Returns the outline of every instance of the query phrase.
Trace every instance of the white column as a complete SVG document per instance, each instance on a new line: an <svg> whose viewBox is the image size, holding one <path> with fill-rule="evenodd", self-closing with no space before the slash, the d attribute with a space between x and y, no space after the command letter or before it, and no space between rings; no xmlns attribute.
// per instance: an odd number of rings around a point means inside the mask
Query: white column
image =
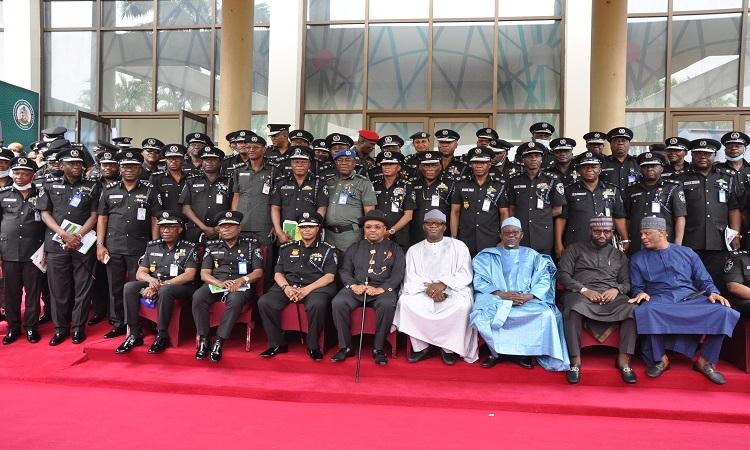
<svg viewBox="0 0 750 450"><path fill-rule="evenodd" d="M564 102L563 109L565 130L559 135L575 139L578 144L576 154L586 148L582 136L589 131L590 113L591 34L592 0L576 0L567 2L565 26L564 85Z"/></svg>
<svg viewBox="0 0 750 450"><path fill-rule="evenodd" d="M268 123L291 123L293 128L301 123L300 112L301 90L302 83L301 72L303 53L303 33L305 28L303 0L275 0L270 3L269 69L268 104Z"/></svg>
<svg viewBox="0 0 750 450"><path fill-rule="evenodd" d="M41 88L41 55L40 50L41 23L40 14L41 0L4 0L1 4L4 9L4 61L0 61L0 78L9 83L31 90L39 92Z"/></svg>

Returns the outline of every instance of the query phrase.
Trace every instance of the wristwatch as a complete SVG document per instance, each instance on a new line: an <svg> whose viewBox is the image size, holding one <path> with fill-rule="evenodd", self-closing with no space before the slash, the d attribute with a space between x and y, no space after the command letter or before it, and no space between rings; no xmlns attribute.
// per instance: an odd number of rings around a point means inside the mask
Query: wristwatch
<svg viewBox="0 0 750 450"><path fill-rule="evenodd" d="M589 290L586 287L582 287L579 291L579 293L583 294L584 293Z"/></svg>
<svg viewBox="0 0 750 450"><path fill-rule="evenodd" d="M249 284L250 282L250 280L248 276L244 276L243 278L245 282Z"/></svg>
<svg viewBox="0 0 750 450"><path fill-rule="evenodd" d="M391 227L388 231L388 232L390 235L394 235L396 231L392 228Z"/></svg>

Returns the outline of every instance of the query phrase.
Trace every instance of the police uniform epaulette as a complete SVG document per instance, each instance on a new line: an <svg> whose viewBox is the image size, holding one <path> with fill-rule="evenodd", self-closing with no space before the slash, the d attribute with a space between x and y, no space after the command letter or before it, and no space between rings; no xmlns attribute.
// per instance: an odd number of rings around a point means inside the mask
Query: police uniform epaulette
<svg viewBox="0 0 750 450"><path fill-rule="evenodd" d="M166 171L156 171L151 173L151 176L155 176L162 175L166 174Z"/></svg>
<svg viewBox="0 0 750 450"><path fill-rule="evenodd" d="M748 250L735 250L737 251L733 251L729 253L734 256L738 256L746 254L748 254Z"/></svg>
<svg viewBox="0 0 750 450"><path fill-rule="evenodd" d="M604 186L609 187L613 187L619 189L620 189L618 185L614 183L608 182L610 181L601 180L600 181Z"/></svg>
<svg viewBox="0 0 750 450"><path fill-rule="evenodd" d="M144 180L140 180L140 183L146 187L149 188L153 187L153 185L150 181Z"/></svg>
<svg viewBox="0 0 750 450"><path fill-rule="evenodd" d="M189 246L191 247L195 247L197 244L193 242L189 241L182 239L184 240L179 241L180 244L184 244Z"/></svg>
<svg viewBox="0 0 750 450"><path fill-rule="evenodd" d="M45 181L49 183L58 182L64 181L62 176L57 176L59 177L47 177Z"/></svg>
<svg viewBox="0 0 750 450"><path fill-rule="evenodd" d="M682 183L678 180L673 179L669 178L662 178L662 179L665 183L669 183L677 185L678 185Z"/></svg>
<svg viewBox="0 0 750 450"><path fill-rule="evenodd" d="M5 186L1 188L0 189L0 193L3 192L8 191L12 189L12 185L7 185L9 186Z"/></svg>
<svg viewBox="0 0 750 450"><path fill-rule="evenodd" d="M283 248L297 244L300 241L290 241L286 243L281 245L279 248Z"/></svg>
<svg viewBox="0 0 750 450"><path fill-rule="evenodd" d="M119 181L116 181L109 183L105 186L106 189L110 189L115 187L120 184L121 181L117 180Z"/></svg>
<svg viewBox="0 0 750 450"><path fill-rule="evenodd" d="M322 241L321 243L322 245L330 248L331 249L335 249L336 247L330 243L326 241Z"/></svg>
<svg viewBox="0 0 750 450"><path fill-rule="evenodd" d="M738 172L736 170L726 167L716 167L718 173L719 172L723 172L729 175L736 175Z"/></svg>
<svg viewBox="0 0 750 450"><path fill-rule="evenodd" d="M242 242L247 242L258 243L257 239L250 237L241 237L240 240Z"/></svg>
<svg viewBox="0 0 750 450"><path fill-rule="evenodd" d="M147 243L148 246L153 245L161 244L163 241L162 239L158 239L156 240L152 240Z"/></svg>
<svg viewBox="0 0 750 450"><path fill-rule="evenodd" d="M212 240L209 240L205 242L206 246L213 245L221 244L223 241L220 239L216 239Z"/></svg>

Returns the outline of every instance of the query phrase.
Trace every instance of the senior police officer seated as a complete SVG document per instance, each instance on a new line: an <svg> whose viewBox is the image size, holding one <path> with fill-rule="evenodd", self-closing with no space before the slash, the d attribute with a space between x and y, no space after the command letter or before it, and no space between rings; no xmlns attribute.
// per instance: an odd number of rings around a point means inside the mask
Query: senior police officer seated
<svg viewBox="0 0 750 450"><path fill-rule="evenodd" d="M741 316L746 318L750 317L750 253L746 250L731 252L727 258L724 267L724 280L727 292L731 295L729 299L731 306L741 314Z"/></svg>
<svg viewBox="0 0 750 450"><path fill-rule="evenodd" d="M253 299L253 284L263 276L263 264L259 245L256 240L240 236L243 214L236 211L225 211L217 214L215 218L220 238L206 242L206 250L201 269L201 279L205 284L194 293L192 307L193 315L199 337L195 358L201 360L210 354L211 361L219 362L222 356L223 341L230 337L231 331L245 305ZM216 334L216 337L209 350L209 305L219 301L226 302L226 307Z"/></svg>
<svg viewBox="0 0 750 450"><path fill-rule="evenodd" d="M180 239L184 226L184 219L175 211L162 211L158 217L158 224L160 239L148 242L144 253L139 260L135 280L125 284L123 292L125 307L125 322L129 329L128 338L114 351L119 354L130 352L134 347L143 345L139 313L140 304L143 300L148 308L158 307L157 322L157 336L147 353L160 353L170 346L168 329L175 300L190 301L194 288L193 284L198 270L198 264L195 244L184 240Z"/></svg>
<svg viewBox="0 0 750 450"><path fill-rule="evenodd" d="M383 350L386 336L393 322L398 296L398 291L405 273L405 254L398 244L386 238L388 229L390 225L381 210L374 210L359 219L360 227L364 228L364 240L358 241L349 247L344 255L339 275L345 286L334 298L332 304L333 316L338 335L339 350L331 359L335 362L341 362L355 354L351 344L351 311L363 303L365 293L368 301L374 307L376 314L376 330L373 347L373 357L376 363L383 365L387 363L387 358Z"/></svg>
<svg viewBox="0 0 750 450"><path fill-rule="evenodd" d="M274 278L275 284L258 300L258 307L269 342L269 348L259 355L269 358L288 351L281 325L281 315L284 308L291 303L300 303L304 304L308 319L307 350L308 354L313 360L320 361L323 357L322 349L318 348L318 341L326 320L329 304L336 291L334 280L337 267L336 249L330 244L320 240L320 231L323 220L322 216L316 212L302 212L297 218L301 239L281 246L279 258L276 265Z"/></svg>

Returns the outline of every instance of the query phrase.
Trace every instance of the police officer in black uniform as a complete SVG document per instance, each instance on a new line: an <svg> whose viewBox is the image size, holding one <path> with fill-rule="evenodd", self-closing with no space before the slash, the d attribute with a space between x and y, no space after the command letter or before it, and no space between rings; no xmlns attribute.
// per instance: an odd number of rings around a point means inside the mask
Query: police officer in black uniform
<svg viewBox="0 0 750 450"><path fill-rule="evenodd" d="M402 154L401 149L405 143L398 135L386 135L379 138L377 143L382 153L387 151L394 154L397 153ZM411 181L416 175L416 171L405 165L405 155L399 169L398 177L404 181ZM375 166L370 169L368 173L368 176L373 183L383 178L383 174L376 155L375 162Z"/></svg>
<svg viewBox="0 0 750 450"><path fill-rule="evenodd" d="M410 137L415 153L410 155L406 156L404 164L416 173L418 171L418 167L420 163L420 154L428 151L432 151L429 139L431 135L423 131L419 131L411 135Z"/></svg>
<svg viewBox="0 0 750 450"><path fill-rule="evenodd" d="M565 187L565 205L560 216L556 217L555 232L555 256L559 258L565 247L573 243L590 240L590 218L597 216L603 216L612 217L616 231L621 239L620 243L626 252L630 243L625 217L625 212L620 189L615 185L600 179L602 160L600 155L588 151L579 155L574 163L579 173L579 180Z"/></svg>
<svg viewBox="0 0 750 450"><path fill-rule="evenodd" d="M732 131L725 134L721 137L721 142L725 149L725 162L717 163L717 166L729 169L735 170L739 179L739 185L741 192L739 199L742 211L742 227L741 234L744 238L741 242L742 249L746 249L750 248L750 212L748 208L750 201L750 165L745 158L746 147L750 141L750 136L740 131Z"/></svg>
<svg viewBox="0 0 750 450"><path fill-rule="evenodd" d="M110 296L109 319L114 327L103 337L110 338L124 335L126 331L124 320L123 287L126 280L135 280L139 257L143 255L146 244L152 236L152 229L156 228L154 215L160 210L157 192L148 181L141 180L143 157L138 149L131 148L117 154L116 159L120 167L121 180L103 187L98 207L97 242L96 254L99 261L107 266L107 274Z"/></svg>
<svg viewBox="0 0 750 450"><path fill-rule="evenodd" d="M61 344L69 335L72 318L73 335L71 340L76 344L83 342L86 338L84 329L91 299L93 282L92 275L95 265L96 253L90 248L86 254L78 252L83 237L96 226L98 201L100 194L99 182L83 178L83 156L80 151L69 146L58 153L58 157L62 162L63 176L50 178L43 183L43 191L37 202L37 207L41 212L42 219L47 226L45 244L48 272L53 275L48 277L51 298L53 320L55 324L55 333L49 343L54 346ZM64 220L82 227L78 232L72 233L61 228ZM68 315L73 298L72 317Z"/></svg>
<svg viewBox="0 0 750 450"><path fill-rule="evenodd" d="M311 173L310 167L313 156L312 150L307 147L299 146L291 146L288 152L291 165L291 174L275 183L270 199L271 209L271 217L278 244L284 244L295 238L284 233L283 225L284 221L295 221L300 213L316 211L324 217L329 201L327 188L325 182Z"/></svg>
<svg viewBox="0 0 750 450"><path fill-rule="evenodd" d="M511 178L506 185L507 199L507 208L504 217L514 216L520 220L524 231L521 245L532 248L537 251L551 256L554 246L554 218L559 216L565 203L564 188L559 178L541 170L544 152L542 145L534 142L527 142L520 145L517 150L522 154L522 160L526 169L524 173Z"/></svg>
<svg viewBox="0 0 750 450"><path fill-rule="evenodd" d="M429 210L437 209L449 217L451 205L450 201L453 189L454 183L443 176L441 169L439 153L432 151L419 153L420 164L419 169L419 176L414 179L412 187L414 194L415 207L410 225L410 243L416 243L425 239L424 231L422 225L424 221L424 216ZM446 234L450 233L447 226Z"/></svg>
<svg viewBox="0 0 750 450"><path fill-rule="evenodd" d="M179 197L187 178L187 174L183 169L183 163L187 150L182 144L167 144L162 149L165 160L165 167L163 171L153 172L149 180L158 196L162 209L169 211L176 211L180 210Z"/></svg>
<svg viewBox="0 0 750 450"><path fill-rule="evenodd" d="M319 361L323 359L323 349L319 349L319 339L325 325L329 304L336 293L335 275L337 270L337 259L335 247L321 240L320 233L323 219L318 212L302 212L297 218L301 236L301 240L289 242L281 247L278 261L275 268L274 285L258 300L258 307L269 342L269 348L259 355L268 358L288 351L281 324L281 315L284 308L291 303L303 303L308 319L307 353L314 360Z"/></svg>
<svg viewBox="0 0 750 450"><path fill-rule="evenodd" d="M460 136L456 131L448 129L440 129L435 132L435 136L438 143L438 150L441 156L441 161L442 171L445 177L454 182L459 181L469 174L470 169L466 164L454 156L455 151L457 147Z"/></svg>
<svg viewBox="0 0 750 450"><path fill-rule="evenodd" d="M0 188L12 185L13 181L10 175L10 162L14 157L14 153L6 148L2 148L0 151L0 175Z"/></svg>
<svg viewBox="0 0 750 450"><path fill-rule="evenodd" d="M400 245L405 252L410 245L409 227L413 217L413 212L416 207L412 183L404 180L400 175L404 158L403 154L386 150L377 155L376 161L381 170L381 176L372 184L378 201L377 209L383 212L388 222L393 225L388 229L390 238Z"/></svg>
<svg viewBox="0 0 750 450"><path fill-rule="evenodd" d="M578 180L578 173L573 164L573 150L577 144L575 140L565 137L555 139L550 142L550 146L553 156L553 163L548 168L544 169L545 173L558 177L564 187Z"/></svg>
<svg viewBox="0 0 750 450"><path fill-rule="evenodd" d="M311 133L303 129L296 130L292 130L289 134L290 146L300 146L311 147L314 137Z"/></svg>
<svg viewBox="0 0 750 450"><path fill-rule="evenodd" d="M15 185L0 188L0 255L5 287L5 311L8 328L7 334L3 339L3 345L11 344L21 335L21 302L25 290L25 309L23 320L27 340L33 344L39 341L38 323L39 319L41 286L44 279L40 270L31 260L31 256L40 248L44 239L45 226L37 209L37 202L41 191L32 183L33 175L38 169L35 163L25 156L12 158L10 166Z"/></svg>
<svg viewBox="0 0 750 450"><path fill-rule="evenodd" d="M551 124L547 122L538 122L533 124L529 127L529 131L531 134L531 141L543 145L547 152L543 156L543 168L545 168L552 164L553 158L548 149L550 144L550 139L556 128ZM521 164L522 157L520 153L516 152L514 159L516 163Z"/></svg>
<svg viewBox="0 0 750 450"><path fill-rule="evenodd" d="M739 201L741 193L736 170L714 166L715 154L722 144L712 139L696 139L691 142L689 147L691 151L693 170L679 175L676 180L682 182L687 206L687 212L683 245L692 248L699 255L715 283L721 283L726 254L726 247L724 234L727 227L737 231L741 229L741 214ZM740 236L737 236L732 243L734 251L739 249ZM720 290L722 286L716 285Z"/></svg>
<svg viewBox="0 0 750 450"><path fill-rule="evenodd" d="M486 147L476 147L469 150L466 156L472 171L471 177L460 181L456 183L451 197L451 218L450 229L451 237L456 238L464 242L473 256L483 249L496 246L498 240L500 224L505 217L503 209L507 207L506 184L504 180L490 180L489 175L490 162L493 156L492 150Z"/></svg>
<svg viewBox="0 0 750 450"><path fill-rule="evenodd" d="M203 133L191 133L185 136L185 141L187 146L187 150L184 162L183 163L183 170L188 176L199 175L202 171L202 166L201 151L207 146L213 146L213 142L209 136Z"/></svg>
<svg viewBox="0 0 750 450"><path fill-rule="evenodd" d="M597 131L591 131L583 135L583 139L586 144L586 150L599 155L603 155L604 145L605 139L607 135L603 132Z"/></svg>
<svg viewBox="0 0 750 450"><path fill-rule="evenodd" d="M163 160L162 150L164 146L164 143L158 139L154 138L147 138L143 140L141 145L142 149L142 155L144 159L142 173L140 177L143 180L149 180L152 173L156 173L163 169L163 164L160 164Z"/></svg>
<svg viewBox="0 0 750 450"><path fill-rule="evenodd" d="M289 159L289 149L290 145L289 138L289 132L290 124L268 124L268 135L272 144L266 149L265 156L270 164L276 168L278 174L284 174L288 172L291 166Z"/></svg>
<svg viewBox="0 0 750 450"><path fill-rule="evenodd" d="M312 169L315 175L325 179L326 176L335 176L335 167L325 139L315 139L312 144L312 149L314 152L315 158L313 162Z"/></svg>
<svg viewBox="0 0 750 450"><path fill-rule="evenodd" d="M231 331L240 315L244 306L254 299L253 284L263 276L263 263L258 242L250 238L240 236L243 214L236 211L224 211L217 214L213 219L217 224L220 238L206 242L206 251L201 268L201 279L205 284L193 294L192 310L199 338L195 358L201 360L208 356L212 362L219 362L222 356L223 341L230 337ZM225 302L226 306L213 343L209 347L209 305L219 301ZM219 290L213 294L209 286Z"/></svg>
<svg viewBox="0 0 750 450"><path fill-rule="evenodd" d="M498 133L494 129L490 128L483 128L476 131L476 135L477 139L476 144L477 147L490 147L490 141L499 139Z"/></svg>
<svg viewBox="0 0 750 450"><path fill-rule="evenodd" d="M231 178L220 173L220 167L223 153L220 149L210 146L205 146L200 153L202 164L202 173L188 177L179 198L179 202L182 207L182 212L187 218L185 237L188 241L197 243L202 233L208 239L215 239L218 235L212 223L212 219L220 212L229 210L231 200L230 196L232 192Z"/></svg>
<svg viewBox="0 0 750 450"><path fill-rule="evenodd" d="M132 137L123 136L121 137L116 137L112 139L112 143L116 146L121 150L129 149L131 147L132 141Z"/></svg>
<svg viewBox="0 0 750 450"><path fill-rule="evenodd" d="M490 175L491 179L495 180L502 179L506 181L515 176L522 173L525 169L522 164L517 164L508 157L508 153L513 146L513 144L502 139L490 139L487 146L493 150L494 156L491 162Z"/></svg>
<svg viewBox="0 0 750 450"><path fill-rule="evenodd" d="M228 134L227 139L235 150L236 154L226 158L222 163L222 173L231 176L236 169L244 167L248 164L249 158L249 150L252 145L262 145L265 151L266 141L261 137L249 130L239 130Z"/></svg>
<svg viewBox="0 0 750 450"><path fill-rule="evenodd" d="M623 198L627 219L629 236L635 237L639 236L641 220L645 217L652 216L663 218L666 222L668 240L681 245L683 240L687 210L685 202L685 196L680 181L662 178L663 167L667 165L667 160L662 155L650 152L639 154L637 161L641 168L641 175L637 181L626 188ZM631 254L641 249L640 239L633 239L629 250Z"/></svg>
<svg viewBox="0 0 750 450"><path fill-rule="evenodd" d="M147 242L145 251L138 261L138 268L134 279L126 283L123 290L123 298L125 306L125 322L129 329L127 339L114 351L119 354L130 352L134 347L143 345L143 337L140 323L139 310L142 297L147 307L158 308L157 321L157 336L147 352L154 354L163 352L170 344L168 330L175 300L190 301L194 290L194 281L198 272L198 263L195 244L180 239L184 224L181 215L175 211L164 211L158 214L158 224L160 239Z"/></svg>
<svg viewBox="0 0 750 450"><path fill-rule="evenodd" d="M669 178L675 178L685 172L692 170L691 164L685 160L688 150L690 144L690 140L680 137L670 137L665 140L665 150L669 163L664 169L662 177Z"/></svg>
<svg viewBox="0 0 750 450"><path fill-rule="evenodd" d="M729 298L732 307L740 313L742 317L746 318L750 317L750 255L746 249L738 251L730 252L725 262L724 269L724 280L728 293L731 294Z"/></svg>
<svg viewBox="0 0 750 450"><path fill-rule="evenodd" d="M633 138L633 131L625 127L611 129L607 136L612 154L602 157L604 159L601 170L601 180L617 185L622 192L629 184L635 183L640 172L640 168L634 156L629 155L630 142Z"/></svg>

